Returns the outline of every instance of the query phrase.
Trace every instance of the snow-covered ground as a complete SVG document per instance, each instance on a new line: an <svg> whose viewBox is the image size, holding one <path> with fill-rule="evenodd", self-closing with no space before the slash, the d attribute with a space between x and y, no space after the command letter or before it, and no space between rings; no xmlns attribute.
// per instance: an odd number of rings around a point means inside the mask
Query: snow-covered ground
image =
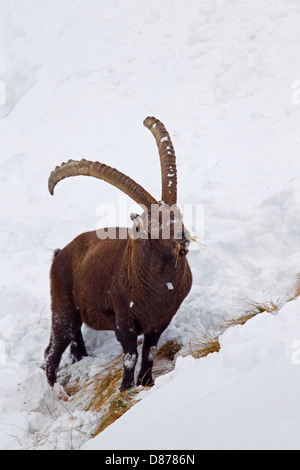
<svg viewBox="0 0 300 470"><path fill-rule="evenodd" d="M155 140L141 123L146 116L154 115L164 122L171 135L177 156L179 184L179 203L205 204L205 248L189 254L194 281L192 291L161 340L177 337L186 345L195 331L214 333L220 324L239 313L247 301L279 300L282 306L289 287L299 272L300 196L299 184L300 112L300 5L298 0L213 0L206 2L195 0L131 0L125 1L59 0L0 0L0 195L1 199L0 250L0 449L43 448L120 447L126 443L117 439L126 424L137 431L126 440L128 447L202 448L263 447L299 448L297 396L300 390L296 351L300 333L298 314L299 300L286 304L276 316L264 314L246 324L226 331L221 340L222 351L203 360L179 359L175 371L159 380L143 400L97 438L84 444L97 418L91 413L66 407L48 387L41 365L50 330L49 270L54 249L63 246L83 231L95 229L100 224L99 205L103 203L120 204L120 192L104 183L86 178L65 180L57 189L54 198L48 194L47 181L51 169L67 159L84 157L104 162L128 174L156 197L160 197L160 170ZM84 330L88 348L96 357L87 359L83 370L89 370L121 352L113 333ZM184 428L176 433L156 433L158 416L160 429L173 428L186 417ZM63 364L70 364L67 353ZM137 421L144 431L138 432Z"/></svg>
<svg viewBox="0 0 300 470"><path fill-rule="evenodd" d="M108 450L153 449L157 450L230 449L299 449L300 415L299 399L300 383L300 342L294 330L300 331L300 297L297 300L285 305L277 316L264 313L247 322L245 326L236 326L226 331L221 337L221 351L210 355L203 359L195 359L191 356L177 359L175 370L157 379L154 387L144 398L117 421L82 447L87 450L104 449Z"/></svg>

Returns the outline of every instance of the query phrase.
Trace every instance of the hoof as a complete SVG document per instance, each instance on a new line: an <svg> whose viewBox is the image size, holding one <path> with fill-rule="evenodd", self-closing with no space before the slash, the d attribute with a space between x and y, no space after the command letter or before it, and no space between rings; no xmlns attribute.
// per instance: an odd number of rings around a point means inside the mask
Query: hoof
<svg viewBox="0 0 300 470"><path fill-rule="evenodd" d="M124 392L128 390L129 390L134 387L134 383L126 384L126 383L124 384L122 383L119 389L120 392Z"/></svg>
<svg viewBox="0 0 300 470"><path fill-rule="evenodd" d="M143 375L145 376L141 377L138 377L137 384L137 385L141 385L147 387L151 387L155 384L154 383L152 376Z"/></svg>

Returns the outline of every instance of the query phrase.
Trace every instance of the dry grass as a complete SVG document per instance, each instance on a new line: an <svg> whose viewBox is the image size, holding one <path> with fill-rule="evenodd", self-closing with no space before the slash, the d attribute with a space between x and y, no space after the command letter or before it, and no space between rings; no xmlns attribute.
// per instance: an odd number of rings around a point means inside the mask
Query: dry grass
<svg viewBox="0 0 300 470"><path fill-rule="evenodd" d="M295 296L294 298L298 297L299 295L300 297L300 276L299 274L298 278L295 291Z"/></svg>
<svg viewBox="0 0 300 470"><path fill-rule="evenodd" d="M205 357L209 354L216 352L219 352L220 348L218 337L210 337L207 335L203 335L203 337L198 338L194 338L196 339L190 341L190 354L196 359Z"/></svg>
<svg viewBox="0 0 300 470"><path fill-rule="evenodd" d="M157 351L156 357L156 361L162 360L166 359L171 362L174 361L175 356L180 350L182 346L181 345L178 341L179 340L173 339L175 340L170 340L163 344Z"/></svg>
<svg viewBox="0 0 300 470"><path fill-rule="evenodd" d="M279 306L279 299L276 304L274 301L260 303L256 302L249 302L246 306L244 312L236 317L230 320L224 320L226 327L231 327L237 325L243 325L249 320L259 314L265 312L272 313L279 309L280 305Z"/></svg>
<svg viewBox="0 0 300 470"><path fill-rule="evenodd" d="M99 425L91 437L94 437L103 431L107 427L119 418L127 411L131 408L131 406L140 400L137 400L138 390L133 389L125 392L121 392L117 393L110 399L110 403L108 408L102 417Z"/></svg>
<svg viewBox="0 0 300 470"><path fill-rule="evenodd" d="M288 301L291 301L295 299L300 296L300 274L299 274L295 276L291 284L288 289L287 298L288 296Z"/></svg>
<svg viewBox="0 0 300 470"><path fill-rule="evenodd" d="M227 328L232 327L236 325L243 325L249 320L261 313L266 312L272 313L276 311L279 307L279 301L276 303L272 301L270 302L265 302L261 303L257 302L249 302L242 313L238 315L234 318L230 320L224 320L224 325L220 329L220 333L224 332ZM196 358L201 358L205 357L209 354L220 351L221 349L218 336L210 336L206 334L197 333L194 337L190 342L189 346L191 355Z"/></svg>
<svg viewBox="0 0 300 470"><path fill-rule="evenodd" d="M175 361L175 357L177 353L181 350L182 346L177 339L173 339L168 341L161 346L157 351L153 367L153 375L154 379L159 376L167 373L174 369Z"/></svg>
<svg viewBox="0 0 300 470"><path fill-rule="evenodd" d="M99 414L99 423L90 437L94 437L119 418L135 404L139 401L138 396L143 387L122 392L119 391L123 374L123 366L122 355L119 355L109 362L105 368L101 368L92 376L89 375L81 380L77 376L74 380L71 375L65 375L61 380L64 389L71 399L73 408L78 406L85 411L91 411ZM173 369L175 360L176 353L181 349L181 345L175 340L171 340L162 345L158 350L153 369L153 374L154 378Z"/></svg>
<svg viewBox="0 0 300 470"><path fill-rule="evenodd" d="M123 371L123 366L122 355L119 355L109 362L104 368L100 367L98 371L92 376L88 376L82 380L77 378L73 381L72 376L65 376L62 383L67 394L71 397L73 406L79 406L82 410L94 412L99 414L99 423L90 437L94 437L102 431L125 413L136 401L137 390L131 390L124 392L119 391L122 379Z"/></svg>
<svg viewBox="0 0 300 470"><path fill-rule="evenodd" d="M119 392L119 388L122 380L123 370L122 356L118 356L114 360L109 369L103 376L99 383L96 379L94 387L93 399L90 403L88 409L92 411L102 412L101 420L99 426L94 432L92 437L94 437L104 430L108 426L120 417L134 405L139 401L138 397L140 389L134 389L123 392ZM158 349L153 368L153 374L154 378L157 376L170 371L174 366L174 359L177 352L181 349L181 345L176 340L172 340L167 342ZM94 378L90 379L93 383ZM103 413L103 408L106 411Z"/></svg>

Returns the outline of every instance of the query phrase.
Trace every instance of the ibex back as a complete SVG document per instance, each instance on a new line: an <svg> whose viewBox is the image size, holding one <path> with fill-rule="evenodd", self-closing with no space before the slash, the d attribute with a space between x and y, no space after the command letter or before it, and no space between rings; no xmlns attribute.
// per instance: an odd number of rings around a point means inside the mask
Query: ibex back
<svg viewBox="0 0 300 470"><path fill-rule="evenodd" d="M56 252L51 269L52 324L50 341L45 353L47 378L51 386L55 383L57 371L62 354L69 345L72 354L77 361L87 355L81 331L82 322L97 330L114 330L123 350L123 359L124 369L121 390L126 390L134 385L134 372L138 356L137 347L137 335L144 335L141 366L136 384L152 385L152 367L158 341L162 333L167 327L191 289L192 277L186 257L188 250L190 233L184 227L181 214L177 204L177 174L175 153L170 137L162 123L153 117L148 117L143 123L153 134L157 142L161 164L162 186L162 197L160 203L133 180L119 171L99 162L79 161L71 160L54 169L49 178L49 190L52 195L56 183L69 176L86 175L101 179L117 187L131 198L143 208L143 215L132 214L133 227L129 230L125 239L123 228L121 238L119 228L115 229L116 239L105 238L95 231L81 234L62 250Z"/></svg>

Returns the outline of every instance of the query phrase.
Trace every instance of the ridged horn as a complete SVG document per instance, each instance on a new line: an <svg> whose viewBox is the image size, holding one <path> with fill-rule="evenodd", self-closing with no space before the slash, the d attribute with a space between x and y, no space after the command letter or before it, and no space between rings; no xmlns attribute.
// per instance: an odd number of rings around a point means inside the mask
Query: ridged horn
<svg viewBox="0 0 300 470"><path fill-rule="evenodd" d="M118 188L127 195L144 208L145 206L149 211L151 208L151 204L159 204L145 189L130 178L116 169L102 163L89 161L83 159L79 161L70 160L66 163L63 163L52 171L49 177L48 186L50 194L53 195L56 184L63 179L68 177L80 175L91 176L105 181Z"/></svg>
<svg viewBox="0 0 300 470"><path fill-rule="evenodd" d="M144 125L150 130L155 138L158 148L160 158L161 166L162 190L162 201L171 206L172 205L177 203L177 172L175 151L169 134L162 123L154 117L147 117L144 121Z"/></svg>

